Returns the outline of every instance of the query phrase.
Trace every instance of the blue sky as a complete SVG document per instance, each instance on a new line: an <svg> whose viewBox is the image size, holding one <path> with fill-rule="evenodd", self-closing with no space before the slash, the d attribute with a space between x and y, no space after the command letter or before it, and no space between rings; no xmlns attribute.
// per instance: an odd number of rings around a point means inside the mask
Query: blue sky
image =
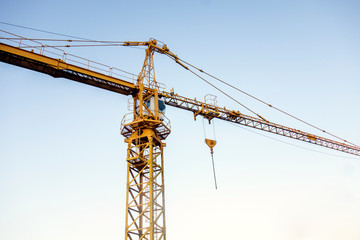
<svg viewBox="0 0 360 240"><path fill-rule="evenodd" d="M359 1L353 1L135 1L106 1L90 3L86 1L9 1L1 0L0 21L85 38L100 40L145 41L152 37L163 41L179 57L276 106L337 135L359 144L360 58ZM63 79L57 79L0 62L0 238L12 240L24 239L124 239L126 168L125 161L126 146L119 132L121 119L127 112L127 97ZM218 144L215 148L215 160L219 190L214 190L210 153L205 143L201 118L194 122L192 114L178 109L167 108L167 116L172 122L172 133L166 141L165 158L167 231L168 239L284 239L315 240L360 239L360 165L359 158L271 135L264 136L224 122L215 121ZM201 99L208 93L217 95L221 106L247 112L163 56L155 56L157 80L181 95ZM74 49L71 53L135 73L140 72L145 50L119 47ZM237 99L271 121L317 134L321 134L313 129L265 107L244 96L227 89ZM57 36L0 24L1 29L29 37L53 38ZM268 137L287 142L282 143Z"/></svg>

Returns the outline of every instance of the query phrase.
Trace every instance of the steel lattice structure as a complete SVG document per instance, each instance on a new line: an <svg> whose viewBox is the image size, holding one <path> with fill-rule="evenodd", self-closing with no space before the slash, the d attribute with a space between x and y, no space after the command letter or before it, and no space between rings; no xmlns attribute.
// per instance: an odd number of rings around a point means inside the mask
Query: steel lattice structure
<svg viewBox="0 0 360 240"><path fill-rule="evenodd" d="M229 110L199 101L183 97L176 94L165 92L161 92L160 95L164 97L166 104L175 107L194 112L194 119L198 115L202 116L208 119L214 118L224 120L232 123L241 125L276 134L310 143L355 155L360 156L360 147L336 141L319 136L275 123L270 122L260 118L253 117L243 114L238 111Z"/></svg>
<svg viewBox="0 0 360 240"><path fill-rule="evenodd" d="M129 121L124 117L121 127L121 133L125 138L128 145L127 154L127 183L126 214L125 239L166 240L165 215L164 181L163 160L163 149L165 145L162 141L170 134L170 127L169 122L164 120L159 109L158 93L159 91L155 78L153 57L156 41L153 40L149 42L143 67L136 82L137 94L133 95L132 116Z"/></svg>
<svg viewBox="0 0 360 240"><path fill-rule="evenodd" d="M347 153L360 156L360 147L352 144L344 143L322 137L278 124L267 121L265 119L248 116L237 111L219 107L215 105L178 95L173 92L160 91L159 86L155 79L153 55L158 52L168 56L184 67L176 55L169 51L166 45L159 45L155 39L147 42L124 42L124 46L146 46L146 57L141 71L134 83L112 76L112 68L107 69L107 73L97 71L91 68L89 60L86 67L69 63L65 55L60 55L60 59L48 56L41 45L40 54L21 48L21 39L17 46L0 43L0 61L46 74L56 78L61 77L118 93L132 96L132 112L124 116L121 126L121 133L125 138L127 145L127 183L125 239L162 240L166 240L165 210L164 163L163 151L166 144L162 142L171 133L170 122L161 112L159 104L161 98L166 105L193 112L195 118L201 116L209 120L218 119L268 132Z"/></svg>

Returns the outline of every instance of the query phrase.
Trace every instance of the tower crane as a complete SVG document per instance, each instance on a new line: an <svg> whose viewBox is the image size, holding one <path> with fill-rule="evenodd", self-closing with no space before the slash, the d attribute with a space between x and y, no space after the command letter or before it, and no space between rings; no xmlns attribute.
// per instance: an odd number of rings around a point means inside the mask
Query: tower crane
<svg viewBox="0 0 360 240"><path fill-rule="evenodd" d="M65 78L121 94L132 96L131 113L125 115L121 123L121 133L125 138L127 149L126 219L125 224L125 239L166 240L165 209L164 182L164 159L163 152L166 145L164 141L171 132L171 125L164 113L165 105L192 112L195 120L199 115L209 120L218 119L272 133L354 155L360 156L360 147L353 144L326 138L268 121L260 116L254 117L207 102L185 97L177 94L172 91L168 92L161 90L161 86L155 79L153 56L155 52L163 54L169 57L186 69L188 68L167 46L154 39L143 42L123 42L118 45L129 46L146 46L146 52L145 59L140 73L134 82L127 81L114 75L114 68L108 67L102 64L108 71L102 72L90 66L95 63L89 61L83 65L70 63L69 54L62 52L54 58L47 49L52 48L37 41L31 40L37 47L26 45L21 42L28 39L20 36L5 32L11 35L11 37L1 39L10 40L12 44L0 42L0 61L49 75L56 78Z"/></svg>

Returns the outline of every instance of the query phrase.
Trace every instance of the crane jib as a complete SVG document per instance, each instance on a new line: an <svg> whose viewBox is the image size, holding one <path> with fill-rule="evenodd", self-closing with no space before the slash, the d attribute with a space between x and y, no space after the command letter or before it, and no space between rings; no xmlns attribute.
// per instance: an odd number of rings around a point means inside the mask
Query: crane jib
<svg viewBox="0 0 360 240"><path fill-rule="evenodd" d="M198 115L219 119L233 123L261 130L306 142L351 154L360 156L360 147L339 142L291 128L278 124L269 122L262 119L249 116L236 111L226 110L228 109L216 107L196 100L183 97L178 95L165 92L160 93L164 98L165 104L182 109L191 111ZM212 112L208 110L212 108ZM206 115L210 112L210 116ZM217 111L217 115L213 113Z"/></svg>
<svg viewBox="0 0 360 240"><path fill-rule="evenodd" d="M67 63L64 61L39 54L6 44L0 43L0 61L39 72L44 73L56 78L65 78L107 90L125 95L134 95L138 92L138 88L132 83L113 76L101 73L79 66ZM229 110L225 108L221 108L193 99L180 96L176 94L163 91L158 95L162 97L165 104L171 106L193 112L195 117L199 115L209 119L214 118L272 133L314 144L335 150L355 155L360 156L360 147L336 141L274 123L266 121L266 120L245 115L237 111Z"/></svg>
<svg viewBox="0 0 360 240"><path fill-rule="evenodd" d="M53 58L15 47L6 44L0 43L0 61L46 74L56 78L64 78L101 88L126 95L132 95L137 91L135 85L132 83L112 76L97 72L93 70L67 63L60 59Z"/></svg>

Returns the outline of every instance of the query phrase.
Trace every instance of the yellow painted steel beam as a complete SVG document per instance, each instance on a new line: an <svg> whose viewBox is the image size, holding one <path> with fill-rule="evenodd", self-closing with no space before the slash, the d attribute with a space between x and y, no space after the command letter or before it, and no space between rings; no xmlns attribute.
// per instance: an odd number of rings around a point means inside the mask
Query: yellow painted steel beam
<svg viewBox="0 0 360 240"><path fill-rule="evenodd" d="M142 128L145 133L139 134L134 130L133 135L125 140L128 144L127 167L128 170L127 175L126 222L125 233L125 239L143 239L154 240L165 239L166 234L165 229L165 208L163 164L163 144L156 135L156 132L152 129L146 129Z"/></svg>
<svg viewBox="0 0 360 240"><path fill-rule="evenodd" d="M239 112L240 111L229 110L224 107L219 107L199 101L195 99L187 98L176 94L163 91L159 94L164 100L165 104L168 105L190 111L194 113L194 118L199 115L209 119L214 119L214 118L245 126L291 138L339 151L355 155L360 156L360 147L355 145L340 142L305 132L292 128L265 120L265 119L249 116Z"/></svg>
<svg viewBox="0 0 360 240"><path fill-rule="evenodd" d="M66 63L62 60L53 58L15 47L0 43L0 61L37 71L56 77L62 77L108 90L126 95L136 95L139 91L139 87L132 83L123 80L74 65ZM263 119L253 117L245 115L237 111L229 110L225 108L221 108L193 99L166 92L165 91L158 94L165 99L165 104L193 112L195 117L200 115L210 120L215 118L258 129L300 140L325 147L344 152L360 156L360 147L343 143L304 132L278 124L269 122ZM141 91L152 91L143 85ZM161 138L165 139L169 131L164 131L167 133ZM153 68L153 62L150 67Z"/></svg>
<svg viewBox="0 0 360 240"><path fill-rule="evenodd" d="M63 60L50 57L5 44L0 43L0 61L26 68L53 76L54 77L62 77L76 81L105 89L127 95L131 95L136 93L137 89L133 83L88 69L64 62Z"/></svg>

